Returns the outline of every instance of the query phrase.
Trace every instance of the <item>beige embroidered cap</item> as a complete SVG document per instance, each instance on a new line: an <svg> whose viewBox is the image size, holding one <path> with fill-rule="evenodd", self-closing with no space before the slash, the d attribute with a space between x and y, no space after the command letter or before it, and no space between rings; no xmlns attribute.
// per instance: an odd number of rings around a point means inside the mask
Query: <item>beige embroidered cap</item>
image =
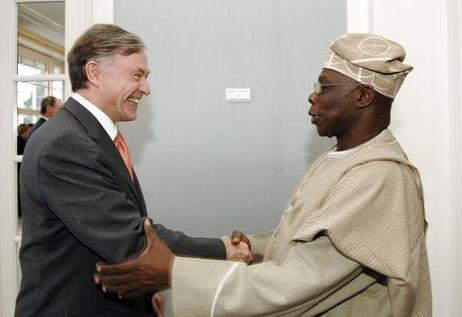
<svg viewBox="0 0 462 317"><path fill-rule="evenodd" d="M334 70L354 79L359 82L369 85L375 90L380 93L391 98L395 97L407 74L412 71L413 67L402 63L405 58L405 51L402 46L394 42L373 34L354 33L344 35L332 42L328 53L328 57L324 65L325 68Z"/></svg>

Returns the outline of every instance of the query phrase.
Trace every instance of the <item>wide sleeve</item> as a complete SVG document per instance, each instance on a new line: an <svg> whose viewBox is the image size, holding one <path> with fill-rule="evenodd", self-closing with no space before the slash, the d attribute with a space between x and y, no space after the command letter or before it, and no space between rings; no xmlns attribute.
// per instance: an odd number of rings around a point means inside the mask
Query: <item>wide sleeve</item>
<svg viewBox="0 0 462 317"><path fill-rule="evenodd" d="M388 291L392 306L393 316L421 316L420 312L431 312L431 294L425 240L425 224L423 198L418 177L411 166L394 161L372 161L355 167L346 173L333 188L319 212L309 214L295 238L308 241L318 232L323 232L341 253L365 267L386 277Z"/></svg>
<svg viewBox="0 0 462 317"><path fill-rule="evenodd" d="M328 295L361 274L361 267L355 262L350 260L339 253L332 246L328 238L321 237L311 242L296 242L290 250L282 263L278 264L272 261L250 266L237 262L230 262L176 257L173 265L172 276L173 308L175 317L214 316L271 316L287 314L295 310L302 311L307 311Z"/></svg>
<svg viewBox="0 0 462 317"><path fill-rule="evenodd" d="M308 240L319 231L323 231L331 240L335 247L350 258L375 271L387 276L407 281L416 254L420 249L425 230L425 223L422 197L418 187L412 176L411 171L406 165L391 161L375 161L360 165L348 171L332 189L321 209L317 212L309 214L301 228L296 234L295 239Z"/></svg>
<svg viewBox="0 0 462 317"><path fill-rule="evenodd" d="M253 263L257 263L262 262L264 256L266 252L269 242L273 236L273 232L270 232L266 233L251 235L248 237L250 241L251 245L251 250L253 257Z"/></svg>
<svg viewBox="0 0 462 317"><path fill-rule="evenodd" d="M134 254L143 249L145 240L140 212L134 203L128 199L111 169L108 159L102 158L101 151L94 141L75 133L69 133L52 140L45 146L37 164L40 179L37 190L48 207L74 237L105 261L112 262L120 261Z"/></svg>

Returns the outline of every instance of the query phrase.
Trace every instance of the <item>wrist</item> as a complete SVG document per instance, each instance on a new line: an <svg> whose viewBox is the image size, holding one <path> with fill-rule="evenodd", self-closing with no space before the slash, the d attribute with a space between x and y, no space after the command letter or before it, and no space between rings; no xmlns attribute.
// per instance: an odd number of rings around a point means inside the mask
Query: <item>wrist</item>
<svg viewBox="0 0 462 317"><path fill-rule="evenodd" d="M230 250L230 249L232 246L232 244L230 238L226 236L219 237L221 238L219 239L223 242L226 254L226 259L229 260L231 255Z"/></svg>

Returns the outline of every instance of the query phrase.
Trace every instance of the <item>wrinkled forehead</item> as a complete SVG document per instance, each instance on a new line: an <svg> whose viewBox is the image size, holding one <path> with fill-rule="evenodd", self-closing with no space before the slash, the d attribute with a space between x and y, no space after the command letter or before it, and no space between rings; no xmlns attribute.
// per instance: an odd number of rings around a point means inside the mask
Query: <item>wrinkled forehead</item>
<svg viewBox="0 0 462 317"><path fill-rule="evenodd" d="M131 70L141 72L145 74L149 74L149 70L147 57L144 51L140 51L126 55L124 54L115 54L108 56L104 57L99 61L104 64L119 67L129 68Z"/></svg>

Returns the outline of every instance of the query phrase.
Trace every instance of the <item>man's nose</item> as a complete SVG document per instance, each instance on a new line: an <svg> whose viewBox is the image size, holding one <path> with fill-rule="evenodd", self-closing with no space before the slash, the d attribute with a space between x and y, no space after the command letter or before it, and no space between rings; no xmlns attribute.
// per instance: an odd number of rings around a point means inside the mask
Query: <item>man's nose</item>
<svg viewBox="0 0 462 317"><path fill-rule="evenodd" d="M308 114L311 116L313 116L313 109L317 101L318 95L314 92L308 96L308 101L310 105L310 107L308 109Z"/></svg>
<svg viewBox="0 0 462 317"><path fill-rule="evenodd" d="M316 101L318 96L319 95L314 92L312 92L308 97L308 101L312 106Z"/></svg>
<svg viewBox="0 0 462 317"><path fill-rule="evenodd" d="M144 79L143 82L140 87L140 91L145 95L150 95L151 91L150 85L147 79Z"/></svg>

